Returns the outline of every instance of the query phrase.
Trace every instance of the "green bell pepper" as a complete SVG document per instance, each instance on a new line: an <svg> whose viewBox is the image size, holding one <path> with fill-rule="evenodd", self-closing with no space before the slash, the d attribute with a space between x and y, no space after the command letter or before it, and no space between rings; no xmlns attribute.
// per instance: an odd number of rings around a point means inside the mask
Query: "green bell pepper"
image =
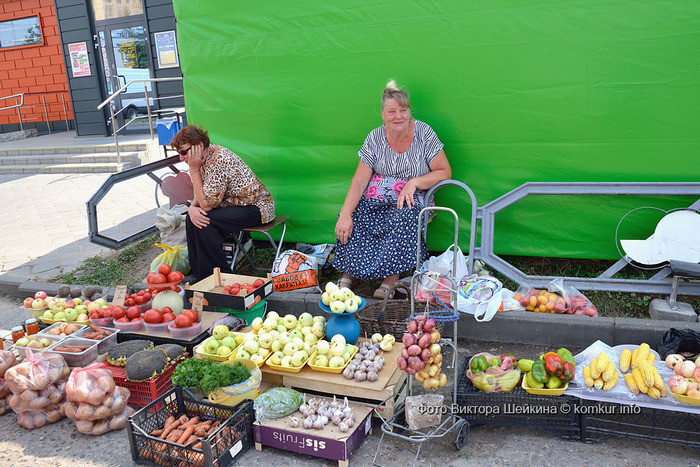
<svg viewBox="0 0 700 467"><path fill-rule="evenodd" d="M549 377L546 370L544 361L538 360L533 363L531 372L534 379L540 383L546 383Z"/></svg>
<svg viewBox="0 0 700 467"><path fill-rule="evenodd" d="M518 361L518 366L522 372L527 372L531 371L534 361L532 360L526 359L522 359Z"/></svg>
<svg viewBox="0 0 700 467"><path fill-rule="evenodd" d="M557 376L553 375L551 375L546 383L547 389L556 389L560 387L561 387L562 383L561 379Z"/></svg>
<svg viewBox="0 0 700 467"><path fill-rule="evenodd" d="M470 365L472 373L477 373L485 371L489 366L488 362L485 356L481 355L473 358L471 361Z"/></svg>
<svg viewBox="0 0 700 467"><path fill-rule="evenodd" d="M498 357L494 357L489 363L489 366L500 366L501 364L501 362Z"/></svg>
<svg viewBox="0 0 700 467"><path fill-rule="evenodd" d="M569 350L565 348L562 348L558 349L557 354L560 358L562 362L568 362L575 366L575 360L573 356Z"/></svg>
<svg viewBox="0 0 700 467"><path fill-rule="evenodd" d="M536 380L533 376L533 375L532 371L526 373L527 384L530 388L537 389L542 389L544 386L544 384Z"/></svg>

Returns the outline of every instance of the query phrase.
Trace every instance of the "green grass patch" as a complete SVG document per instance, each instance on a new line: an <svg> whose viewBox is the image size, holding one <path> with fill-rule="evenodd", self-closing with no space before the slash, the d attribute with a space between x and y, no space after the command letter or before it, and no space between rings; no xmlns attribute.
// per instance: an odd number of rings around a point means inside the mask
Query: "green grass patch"
<svg viewBox="0 0 700 467"><path fill-rule="evenodd" d="M59 283L91 285L99 285L105 287L114 287L118 285L128 285L142 281L145 276L139 265L143 263L143 255L148 250L160 239L159 234L155 233L121 251L115 252L103 257L98 255L87 259L77 268L69 273L61 274L51 279L50 282Z"/></svg>

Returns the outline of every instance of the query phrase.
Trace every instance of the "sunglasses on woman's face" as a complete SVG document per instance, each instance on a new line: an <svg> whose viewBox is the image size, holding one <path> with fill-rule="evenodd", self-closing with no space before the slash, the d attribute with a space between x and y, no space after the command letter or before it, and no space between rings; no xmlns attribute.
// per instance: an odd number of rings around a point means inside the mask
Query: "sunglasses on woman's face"
<svg viewBox="0 0 700 467"><path fill-rule="evenodd" d="M190 148L186 149L182 150L184 149L182 149L177 152L182 156L185 156L188 152Z"/></svg>

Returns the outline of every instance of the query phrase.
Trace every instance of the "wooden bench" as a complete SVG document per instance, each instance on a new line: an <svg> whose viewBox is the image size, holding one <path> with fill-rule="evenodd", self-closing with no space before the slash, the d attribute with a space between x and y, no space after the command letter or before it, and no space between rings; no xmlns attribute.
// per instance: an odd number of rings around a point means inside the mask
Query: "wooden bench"
<svg viewBox="0 0 700 467"><path fill-rule="evenodd" d="M256 232L264 234L269 239L270 243L275 251L275 256L273 262L277 259L280 253L286 231L286 221L290 218L287 216L276 216L273 220L265 224L258 226L244 229L236 235L232 235L226 238L224 242L235 243L236 247L233 254L232 261L232 269L238 269L235 263L238 257L239 251L242 252L248 262L254 269L258 270L271 271L272 267L266 268L256 266L252 259L243 245L242 240L245 232L251 233ZM280 238L279 243L276 243L270 234L269 231L281 225L282 231Z"/></svg>

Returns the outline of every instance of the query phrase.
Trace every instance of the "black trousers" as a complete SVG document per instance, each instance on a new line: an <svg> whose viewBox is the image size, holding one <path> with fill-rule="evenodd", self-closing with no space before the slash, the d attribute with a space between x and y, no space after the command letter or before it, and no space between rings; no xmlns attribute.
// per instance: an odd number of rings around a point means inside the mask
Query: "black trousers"
<svg viewBox="0 0 700 467"><path fill-rule="evenodd" d="M198 281L212 274L214 268L219 267L222 273L231 273L232 271L227 261L223 246L224 239L232 234L236 234L245 228L261 225L261 215L258 206L234 206L211 209L207 214L211 222L204 228L200 229L193 224L187 214L186 219L186 231L189 259L193 274Z"/></svg>

